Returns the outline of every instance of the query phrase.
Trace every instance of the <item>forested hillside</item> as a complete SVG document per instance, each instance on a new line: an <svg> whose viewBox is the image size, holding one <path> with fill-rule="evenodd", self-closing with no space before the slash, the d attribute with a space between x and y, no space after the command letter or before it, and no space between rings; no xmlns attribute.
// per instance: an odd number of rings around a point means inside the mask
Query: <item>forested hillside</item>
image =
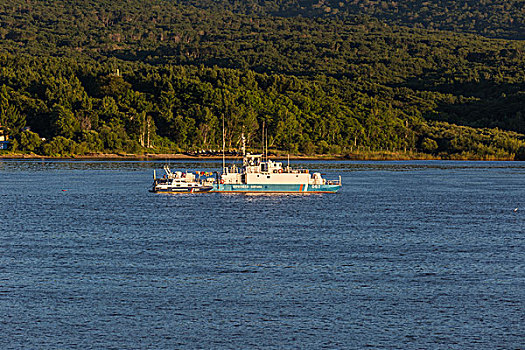
<svg viewBox="0 0 525 350"><path fill-rule="evenodd" d="M411 28L395 24L410 24L408 10L416 11L415 3L400 4L396 13L404 22L388 15L390 7L368 2L339 3L339 11L328 11L329 1L317 4L304 2L197 2L157 0L102 1L14 0L0 5L0 122L15 137L14 148L50 155L102 152L167 152L217 148L221 143L221 121L224 115L227 126L227 147L237 148L241 132L247 135L252 146L259 144L261 123L268 125L272 148L294 153L316 154L347 154L358 151L418 152L449 158L525 158L525 41L493 39L458 31L478 31L472 28L446 27L447 20L435 21L437 25L415 25ZM504 26L487 36L518 37L523 24L523 9L516 1L504 3L504 10L486 18L505 25L498 18L506 13L514 19L514 26ZM497 3L485 2L471 9L492 9ZM376 17L364 16L375 6L381 7ZM457 4L448 11L467 14ZM423 28L442 28L458 30L454 32ZM429 2L428 7L437 11L440 7Z"/></svg>

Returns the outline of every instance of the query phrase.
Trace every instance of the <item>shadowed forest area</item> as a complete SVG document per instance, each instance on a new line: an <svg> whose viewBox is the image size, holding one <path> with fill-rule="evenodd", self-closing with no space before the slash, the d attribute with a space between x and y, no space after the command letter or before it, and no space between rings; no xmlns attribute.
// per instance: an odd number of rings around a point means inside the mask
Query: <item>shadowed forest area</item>
<svg viewBox="0 0 525 350"><path fill-rule="evenodd" d="M436 1L399 3L382 1L233 1L103 0L99 1L15 0L0 5L0 124L10 135L10 152L31 153L49 156L63 156L105 153L171 153L221 149L222 145L222 121L224 117L227 149L236 150L244 133L251 148L260 147L263 123L268 129L269 147L277 152L308 155L366 156L375 153L451 159L525 159L525 8L523 0L503 1Z"/></svg>

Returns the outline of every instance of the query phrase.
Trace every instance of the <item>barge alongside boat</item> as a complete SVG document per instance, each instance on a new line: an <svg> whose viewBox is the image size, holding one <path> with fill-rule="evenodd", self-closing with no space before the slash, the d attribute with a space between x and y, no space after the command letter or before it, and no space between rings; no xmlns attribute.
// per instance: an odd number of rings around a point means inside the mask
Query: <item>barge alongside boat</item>
<svg viewBox="0 0 525 350"><path fill-rule="evenodd" d="M154 170L154 180L152 188L149 192L158 193L184 193L205 192L210 192L213 188L213 179L207 178L203 179L190 172L182 172L180 171L172 172L168 166L164 166L165 175L161 178L157 178Z"/></svg>

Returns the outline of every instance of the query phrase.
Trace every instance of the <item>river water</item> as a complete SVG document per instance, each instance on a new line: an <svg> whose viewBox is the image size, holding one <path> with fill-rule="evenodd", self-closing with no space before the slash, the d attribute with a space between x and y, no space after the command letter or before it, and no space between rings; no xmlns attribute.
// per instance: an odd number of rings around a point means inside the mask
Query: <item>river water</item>
<svg viewBox="0 0 525 350"><path fill-rule="evenodd" d="M165 162L104 161L0 160L0 348L5 349L169 349L192 348L215 349L277 348L382 349L524 349L525 343L525 163L424 161L404 162L302 161L291 164L327 174L327 179L342 176L343 188L338 194L302 195L149 194L153 168L161 169ZM171 168L207 171L219 170L220 162L171 161Z"/></svg>

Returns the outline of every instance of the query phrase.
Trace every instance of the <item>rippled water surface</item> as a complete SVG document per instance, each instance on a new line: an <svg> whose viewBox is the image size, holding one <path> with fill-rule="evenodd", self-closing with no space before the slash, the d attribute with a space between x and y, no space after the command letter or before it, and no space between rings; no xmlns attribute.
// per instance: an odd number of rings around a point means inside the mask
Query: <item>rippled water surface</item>
<svg viewBox="0 0 525 350"><path fill-rule="evenodd" d="M102 348L107 349L249 348L450 349L524 349L525 343L525 164L509 162L360 162L302 161L294 165L324 172L328 178L342 177L344 188L336 195L249 195L193 194L167 195L149 193L153 168L161 169L163 162L0 160L0 349ZM171 162L172 169L219 170L220 162Z"/></svg>

